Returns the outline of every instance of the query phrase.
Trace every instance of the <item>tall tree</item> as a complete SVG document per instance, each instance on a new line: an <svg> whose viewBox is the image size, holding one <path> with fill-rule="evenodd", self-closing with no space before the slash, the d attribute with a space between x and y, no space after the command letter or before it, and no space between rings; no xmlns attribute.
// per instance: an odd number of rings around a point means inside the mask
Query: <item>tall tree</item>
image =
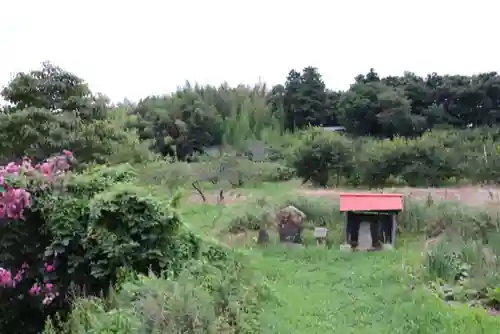
<svg viewBox="0 0 500 334"><path fill-rule="evenodd" d="M411 106L411 101L404 95L404 91L400 88L396 88L388 86L379 81L373 81L366 83L361 82L353 84L349 90L340 98L338 106L341 124L343 124L350 133L357 135L369 135L385 137L391 137L399 135L404 136L411 136L421 134L426 128L426 118L412 113Z"/></svg>
<svg viewBox="0 0 500 334"><path fill-rule="evenodd" d="M0 93L3 98L12 105L11 110L21 110L32 107L49 110L56 113L61 112L74 112L83 119L87 120L103 118L107 103L109 102L106 97L100 95L94 96L85 81L74 74L63 69L48 62L43 62L41 69L18 73Z"/></svg>
<svg viewBox="0 0 500 334"><path fill-rule="evenodd" d="M284 103L284 109L286 116L285 127L290 130L294 130L298 128L303 128L309 125L319 126L324 124L329 118L329 113L328 96L325 85L320 74L316 68L312 67L305 67L301 73L294 70L290 71L285 84Z"/></svg>

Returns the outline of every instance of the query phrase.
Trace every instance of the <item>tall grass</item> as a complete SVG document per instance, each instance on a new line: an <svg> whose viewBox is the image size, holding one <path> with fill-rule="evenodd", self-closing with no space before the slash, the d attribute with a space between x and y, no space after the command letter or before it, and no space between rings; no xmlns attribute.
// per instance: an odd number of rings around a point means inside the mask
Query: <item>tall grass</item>
<svg viewBox="0 0 500 334"><path fill-rule="evenodd" d="M227 262L223 268L198 261L189 262L178 277L132 276L125 278L119 289L107 300L95 298L83 298L77 301L69 319L64 326L69 333L95 334L112 333L128 334L147 333L155 334L170 333L215 334L220 333L259 333L259 319L262 301L273 298L262 279L250 266L249 262L240 257L237 262ZM49 322L46 327L45 334L61 333Z"/></svg>

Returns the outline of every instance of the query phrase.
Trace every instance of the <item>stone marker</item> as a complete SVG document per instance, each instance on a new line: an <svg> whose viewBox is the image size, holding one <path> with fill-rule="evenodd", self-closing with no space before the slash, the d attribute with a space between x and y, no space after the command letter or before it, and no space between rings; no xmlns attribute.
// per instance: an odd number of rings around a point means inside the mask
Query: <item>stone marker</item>
<svg viewBox="0 0 500 334"><path fill-rule="evenodd" d="M326 241L328 233L328 229L325 227L315 227L313 235L317 242L317 245L326 244Z"/></svg>
<svg viewBox="0 0 500 334"><path fill-rule="evenodd" d="M359 232L357 249L360 250L367 250L372 249L372 238L370 226L370 223L366 222L362 222L360 225Z"/></svg>
<svg viewBox="0 0 500 334"><path fill-rule="evenodd" d="M258 237L257 242L259 245L267 244L268 243L270 238L268 232L264 229L260 229L258 233Z"/></svg>
<svg viewBox="0 0 500 334"><path fill-rule="evenodd" d="M302 236L303 224L306 218L305 214L294 206L290 205L280 210L279 211L276 216L278 221L278 227L280 242L302 243Z"/></svg>

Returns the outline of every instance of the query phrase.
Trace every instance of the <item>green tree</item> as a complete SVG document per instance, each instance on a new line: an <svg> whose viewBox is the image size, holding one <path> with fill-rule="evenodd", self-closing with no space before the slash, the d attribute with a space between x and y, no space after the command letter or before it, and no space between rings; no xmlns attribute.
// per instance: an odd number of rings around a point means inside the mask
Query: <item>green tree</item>
<svg viewBox="0 0 500 334"><path fill-rule="evenodd" d="M388 86L379 81L372 81L367 83L359 83L353 84L349 90L341 96L338 103L340 123L345 126L348 132L357 135L370 135L384 137L393 137L398 135L405 136L411 136L421 134L426 128L426 118L412 113L411 102L405 95L402 89Z"/></svg>
<svg viewBox="0 0 500 334"><path fill-rule="evenodd" d="M110 120L100 120L92 122L83 122L78 118L71 115L60 115L44 109L29 108L25 110L0 116L0 164L4 164L10 161L16 160L26 155L36 162L59 153L64 149L70 149L77 158L79 164L85 164L94 162L102 163L142 162L152 158L151 153L148 149L147 143L141 143L135 133L129 131Z"/></svg>
<svg viewBox="0 0 500 334"><path fill-rule="evenodd" d="M310 180L313 184L325 187L327 186L331 176L337 176L337 185L340 178L350 169L353 157L352 144L346 137L337 133L326 131L320 128L309 130L295 154L295 159L293 164L297 171L297 175L303 179L304 183Z"/></svg>
<svg viewBox="0 0 500 334"><path fill-rule="evenodd" d="M135 128L142 139L154 139L153 150L164 155L175 155L180 159L189 159L193 156L211 149L215 146L222 146L229 145L239 150L244 150L248 142L260 140L270 131L282 133L283 129L283 113L279 110L273 112L270 94L262 84L252 87L240 86L233 88L223 85L217 88L209 86L188 85L176 92L168 95L148 97L138 103L131 113L136 117L127 125L131 128Z"/></svg>
<svg viewBox="0 0 500 334"><path fill-rule="evenodd" d="M321 76L316 68L312 67L307 67L300 73L292 69L288 75L284 88L283 104L285 115L285 128L292 131L310 126L317 126L326 125L325 123L331 119L330 114L332 111L329 105L329 96Z"/></svg>
<svg viewBox="0 0 500 334"><path fill-rule="evenodd" d="M86 120L99 119L103 119L108 99L101 95L93 95L85 81L74 74L63 69L48 62L44 62L41 69L25 72L18 73L0 93L3 98L12 105L11 111L17 110L21 110L32 107L49 110L53 112L74 112L81 118Z"/></svg>

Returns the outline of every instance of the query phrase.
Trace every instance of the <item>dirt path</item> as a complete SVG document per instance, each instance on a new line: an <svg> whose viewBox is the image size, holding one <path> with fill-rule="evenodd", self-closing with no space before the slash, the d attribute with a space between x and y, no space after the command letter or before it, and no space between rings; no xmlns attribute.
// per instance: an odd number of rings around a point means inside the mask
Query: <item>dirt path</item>
<svg viewBox="0 0 500 334"><path fill-rule="evenodd" d="M425 200L430 197L433 200L444 200L457 201L469 205L479 206L486 205L500 205L500 189L492 187L464 186L466 187L444 188L411 188L407 187L403 188L388 188L383 190L387 192L395 192L402 193L411 198L421 200ZM335 197L339 197L339 194L344 191L352 191L354 190L332 189L303 189L299 192L307 196ZM371 192L382 192L380 191L372 190Z"/></svg>
<svg viewBox="0 0 500 334"><path fill-rule="evenodd" d="M413 188L409 187L389 188L374 190L370 190L370 192L395 192L404 194L406 197L418 200L426 200L430 198L433 200L445 200L461 202L468 205L479 206L496 206L500 208L500 188L492 187L467 186L461 187L433 188ZM298 192L306 196L314 196L338 198L341 192L354 192L356 191L363 192L368 190L358 190L337 188L331 189L322 189L300 188ZM246 196L235 190L224 191L224 198L222 203L229 204L247 199ZM219 191L208 191L205 193L206 203L214 204L220 203L219 196ZM198 204L203 203L201 196L194 190L187 200L193 204Z"/></svg>

